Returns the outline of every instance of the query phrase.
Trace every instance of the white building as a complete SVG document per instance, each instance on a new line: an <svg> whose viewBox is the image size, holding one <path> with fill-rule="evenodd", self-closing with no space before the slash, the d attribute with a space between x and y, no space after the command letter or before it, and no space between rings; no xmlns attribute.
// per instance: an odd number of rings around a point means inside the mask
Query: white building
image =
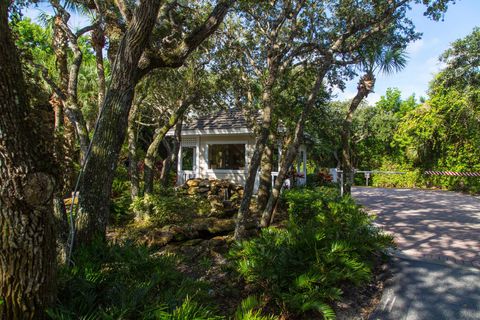
<svg viewBox="0 0 480 320"><path fill-rule="evenodd" d="M227 111L223 110L215 114L198 118L197 120L189 124L184 124L182 128L181 141L177 171L177 184L182 184L187 180L191 178L218 179L226 179L237 184L244 185L247 175L247 169L255 147L255 135L240 110L232 109ZM302 144L299 150L299 161L297 161L297 184L302 185L306 183L306 147ZM275 153L278 160L281 153L280 143ZM173 136L174 132L170 130L166 136ZM273 171L271 176L275 177L278 173ZM256 186L258 184L258 175Z"/></svg>

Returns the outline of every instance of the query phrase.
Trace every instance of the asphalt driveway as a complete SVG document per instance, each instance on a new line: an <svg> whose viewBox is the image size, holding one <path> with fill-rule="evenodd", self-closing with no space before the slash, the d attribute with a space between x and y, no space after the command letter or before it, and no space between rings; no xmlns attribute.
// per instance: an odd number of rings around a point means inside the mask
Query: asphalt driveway
<svg viewBox="0 0 480 320"><path fill-rule="evenodd" d="M355 187L352 194L356 200L377 215L376 223L388 232L394 235L399 249L396 253L392 265L393 277L386 284L380 303L369 320L441 320L445 319L466 320L480 320L480 198L451 192L402 189L380 189Z"/></svg>
<svg viewBox="0 0 480 320"><path fill-rule="evenodd" d="M404 255L432 260L449 261L453 263L480 268L480 198L453 192L441 191L432 191L412 189L393 189L365 188L355 187L352 194L356 200L377 215L376 223L389 232L394 234L398 248Z"/></svg>

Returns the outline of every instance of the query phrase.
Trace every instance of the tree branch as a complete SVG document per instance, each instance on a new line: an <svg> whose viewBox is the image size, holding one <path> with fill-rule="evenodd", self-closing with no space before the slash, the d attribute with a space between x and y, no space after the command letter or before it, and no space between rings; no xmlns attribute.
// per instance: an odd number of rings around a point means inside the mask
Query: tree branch
<svg viewBox="0 0 480 320"><path fill-rule="evenodd" d="M145 75L152 70L157 68L170 67L176 68L181 66L189 55L207 38L218 29L229 9L236 0L221 0L214 8L206 20L199 26L192 31L181 43L176 49L172 50L170 54L164 55L158 52L146 52L149 62L145 67L139 68L137 76L137 81L141 79Z"/></svg>
<svg viewBox="0 0 480 320"><path fill-rule="evenodd" d="M66 96L65 94L50 76L48 70L45 66L37 64L33 62L30 62L33 66L41 71L42 77L56 94L64 101L66 100Z"/></svg>
<svg viewBox="0 0 480 320"><path fill-rule="evenodd" d="M124 0L114 0L115 4L118 8L120 13L125 21L125 22L127 25L129 24L131 20L133 15L131 11L128 7Z"/></svg>

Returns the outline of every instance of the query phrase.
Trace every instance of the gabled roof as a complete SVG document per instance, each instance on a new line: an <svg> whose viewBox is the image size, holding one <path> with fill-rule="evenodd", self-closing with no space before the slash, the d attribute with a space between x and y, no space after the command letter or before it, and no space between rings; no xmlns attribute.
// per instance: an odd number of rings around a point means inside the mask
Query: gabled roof
<svg viewBox="0 0 480 320"><path fill-rule="evenodd" d="M182 136L195 135L223 135L228 134L249 134L253 132L241 110L237 108L219 111L213 114L209 114L201 116L194 120L188 123L184 123L182 127ZM170 129L166 136L171 136L174 134L174 130Z"/></svg>
<svg viewBox="0 0 480 320"><path fill-rule="evenodd" d="M228 110L222 110L216 113L202 116L190 123L183 125L182 130L207 130L230 129L249 128L246 121L245 117L240 109L230 109Z"/></svg>
<svg viewBox="0 0 480 320"><path fill-rule="evenodd" d="M201 116L189 123L184 123L182 126L182 136L212 135L253 134L253 131L241 109L236 108L219 111L213 114L209 114ZM312 142L312 138L305 132L303 136L303 141L308 141ZM174 136L174 130L173 128L168 131L167 136ZM278 129L280 134L285 132L285 128L282 126ZM257 121L261 121L259 112L257 114Z"/></svg>

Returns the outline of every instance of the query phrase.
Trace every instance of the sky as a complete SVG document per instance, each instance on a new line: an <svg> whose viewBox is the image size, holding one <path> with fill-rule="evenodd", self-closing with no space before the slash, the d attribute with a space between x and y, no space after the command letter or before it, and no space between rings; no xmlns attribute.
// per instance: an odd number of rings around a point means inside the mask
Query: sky
<svg viewBox="0 0 480 320"><path fill-rule="evenodd" d="M443 21L433 21L423 15L425 7L421 5L414 5L408 15L416 27L417 31L423 34L422 38L411 44L407 47L408 59L407 66L400 72L388 75L379 74L376 78L375 91L368 96L367 100L371 105L378 101L388 88L398 88L402 93L402 97L406 98L413 94L418 98L422 96L427 97L428 84L432 79L434 74L443 67L437 58L448 48L452 42L471 33L475 26L480 26L480 0L456 0L456 4L450 4ZM344 91L335 91L338 100L349 100L355 96L358 79L354 79L348 83ZM71 20L71 26L75 28L86 24L85 19L73 14ZM43 6L37 9L32 8L25 14L35 20L39 13L47 8Z"/></svg>
<svg viewBox="0 0 480 320"><path fill-rule="evenodd" d="M475 26L480 26L480 0L459 0L454 4L450 4L443 21L435 22L423 16L424 7L420 5L414 5L409 13L410 18L416 27L417 31L423 33L422 39L410 44L407 49L408 57L407 67L400 72L388 75L377 75L374 93L370 94L367 99L370 104L374 104L386 92L387 88L398 88L402 93L402 97L406 98L414 93L417 98L421 96L427 97L428 84L432 79L434 74L438 72L442 67L438 59L441 54L457 39L462 38L471 33ZM353 98L356 93L358 78L348 83L347 87L343 92L337 91L339 101Z"/></svg>

